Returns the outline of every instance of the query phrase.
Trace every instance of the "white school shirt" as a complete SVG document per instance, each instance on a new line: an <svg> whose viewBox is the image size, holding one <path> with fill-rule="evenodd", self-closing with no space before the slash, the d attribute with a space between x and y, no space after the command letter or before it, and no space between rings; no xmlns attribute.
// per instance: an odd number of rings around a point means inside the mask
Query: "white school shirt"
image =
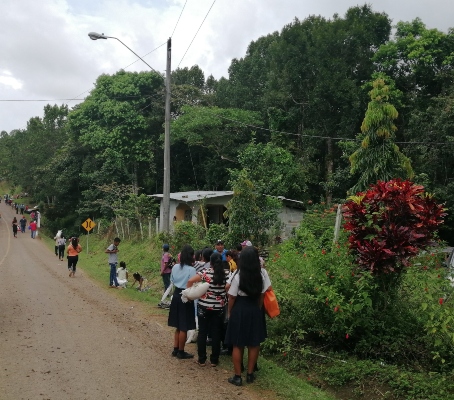
<svg viewBox="0 0 454 400"><path fill-rule="evenodd" d="M247 296L247 294L243 292L243 291L239 289L239 275L241 272L239 271L238 273L234 274L230 284L231 284L228 294L232 296ZM265 269L261 268L262 282L262 292L260 293L265 293L267 289L271 286L271 282L267 272Z"/></svg>

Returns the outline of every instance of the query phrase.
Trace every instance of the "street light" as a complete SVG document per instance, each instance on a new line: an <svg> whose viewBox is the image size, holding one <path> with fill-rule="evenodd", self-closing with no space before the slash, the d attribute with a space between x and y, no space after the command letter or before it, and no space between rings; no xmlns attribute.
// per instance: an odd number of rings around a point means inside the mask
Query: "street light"
<svg viewBox="0 0 454 400"><path fill-rule="evenodd" d="M170 202L170 100L171 96L170 87L171 57L171 38L169 38L167 42L167 51L166 74L165 85L166 83L165 110L165 123L164 158L164 173L163 190L162 213L162 219L161 230L165 232L169 232ZM159 74L156 70L152 67L136 53L118 38L94 32L87 33L91 40L93 40L113 38L117 40L148 66L150 69Z"/></svg>

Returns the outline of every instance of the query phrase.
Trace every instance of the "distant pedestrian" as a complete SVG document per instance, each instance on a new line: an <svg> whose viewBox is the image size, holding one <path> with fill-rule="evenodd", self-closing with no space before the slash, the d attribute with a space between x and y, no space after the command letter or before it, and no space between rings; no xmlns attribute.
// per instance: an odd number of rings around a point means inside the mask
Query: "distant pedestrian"
<svg viewBox="0 0 454 400"><path fill-rule="evenodd" d="M19 221L20 227L22 233L25 233L26 225L27 225L27 221L24 216L23 214L22 217Z"/></svg>
<svg viewBox="0 0 454 400"><path fill-rule="evenodd" d="M112 288L121 288L118 283L116 271L116 267L118 263L118 247L121 241L121 239L117 237L114 240L113 244L112 244L106 249L105 253L109 254L108 261L110 268L110 281L109 286Z"/></svg>
<svg viewBox="0 0 454 400"><path fill-rule="evenodd" d="M14 217L12 223L13 235L16 239L17 237L18 226L18 222L16 218L16 217Z"/></svg>
<svg viewBox="0 0 454 400"><path fill-rule="evenodd" d="M36 222L33 219L29 224L29 228L31 232L31 238L34 239L35 239L36 236L37 226Z"/></svg>
<svg viewBox="0 0 454 400"><path fill-rule="evenodd" d="M66 245L66 240L64 236L62 234L60 238L58 238L58 256L60 261L63 261L64 254Z"/></svg>
<svg viewBox="0 0 454 400"><path fill-rule="evenodd" d="M79 241L77 237L73 237L70 244L67 249L68 261L68 265L69 277L74 277L76 271L76 267L78 260L78 254L82 251L82 247L79 245Z"/></svg>

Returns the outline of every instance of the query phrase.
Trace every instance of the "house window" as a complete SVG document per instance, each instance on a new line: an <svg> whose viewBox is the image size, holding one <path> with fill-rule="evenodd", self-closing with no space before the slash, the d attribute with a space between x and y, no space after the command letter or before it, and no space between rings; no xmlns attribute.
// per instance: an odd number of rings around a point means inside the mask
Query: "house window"
<svg viewBox="0 0 454 400"><path fill-rule="evenodd" d="M190 210L185 210L184 219L186 221L192 221L192 210L188 209Z"/></svg>

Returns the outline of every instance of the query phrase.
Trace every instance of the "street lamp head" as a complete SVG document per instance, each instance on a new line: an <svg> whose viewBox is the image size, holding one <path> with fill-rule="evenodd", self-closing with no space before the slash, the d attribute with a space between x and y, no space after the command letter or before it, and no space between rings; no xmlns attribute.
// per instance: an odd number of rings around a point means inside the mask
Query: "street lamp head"
<svg viewBox="0 0 454 400"><path fill-rule="evenodd" d="M104 33L100 34L96 32L92 32L88 33L88 37L89 36L91 40L103 39L107 39L108 37L103 34Z"/></svg>

